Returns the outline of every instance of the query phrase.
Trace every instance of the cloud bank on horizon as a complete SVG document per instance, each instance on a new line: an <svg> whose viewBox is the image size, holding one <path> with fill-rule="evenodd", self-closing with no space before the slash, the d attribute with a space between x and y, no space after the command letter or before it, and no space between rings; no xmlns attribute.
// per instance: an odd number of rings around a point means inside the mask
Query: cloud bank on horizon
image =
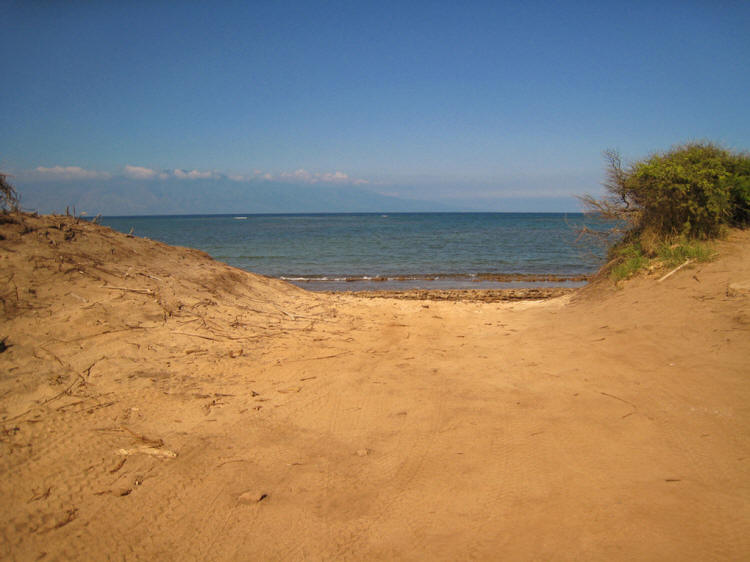
<svg viewBox="0 0 750 562"><path fill-rule="evenodd" d="M101 179L107 179L111 177L110 173L87 170L78 166L59 166L47 167L39 166L30 172L22 172L18 175L22 178L26 178L30 177L45 180L78 180Z"/></svg>
<svg viewBox="0 0 750 562"><path fill-rule="evenodd" d="M359 178L354 178L341 171L327 172L311 172L301 168L290 172L285 171L275 174L258 170L254 170L252 174L227 174L212 170L189 170L183 169L159 170L146 167L127 164L123 168L120 175L133 180L165 180L169 179L194 180L227 179L234 182L265 181L280 181L306 184L367 185L370 181ZM43 181L60 181L105 180L110 179L117 175L113 173L86 169L79 166L57 166L50 167L38 166L30 170L23 170L13 175L24 182Z"/></svg>

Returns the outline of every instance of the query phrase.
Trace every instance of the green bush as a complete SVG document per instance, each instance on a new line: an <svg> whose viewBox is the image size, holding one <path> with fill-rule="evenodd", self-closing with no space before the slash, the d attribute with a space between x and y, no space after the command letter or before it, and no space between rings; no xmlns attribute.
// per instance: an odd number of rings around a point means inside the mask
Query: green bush
<svg viewBox="0 0 750 562"><path fill-rule="evenodd" d="M641 210L638 226L642 229L650 229L663 236L684 235L689 237L706 239L718 235L722 226L741 219L741 212L734 207L742 204L747 194L742 187L750 177L746 172L748 157L731 153L712 144L687 144L663 154L657 154L632 166L624 181L624 188L632 194L633 199Z"/></svg>
<svg viewBox="0 0 750 562"><path fill-rule="evenodd" d="M743 226L750 225L750 157L746 155L736 155L731 164L730 173L723 181L726 185L723 187L729 191L732 211L731 224L735 226Z"/></svg>
<svg viewBox="0 0 750 562"><path fill-rule="evenodd" d="M588 196L582 198L589 209L602 213L605 217L625 221L629 234L649 233L662 238L685 236L690 238L709 239L718 235L725 225L744 226L750 223L750 156L746 153L734 153L711 143L688 143L624 167L618 154L613 151L604 152L608 162L605 198L598 199Z"/></svg>
<svg viewBox="0 0 750 562"><path fill-rule="evenodd" d="M616 229L621 235L620 242L610 249L613 278L621 279L646 266L651 258L657 258L666 265L689 259L704 261L711 258L712 250L697 241L715 238L728 226L744 227L750 225L750 154L743 152L733 152L708 142L684 144L625 166L616 151L605 151L607 165L604 198L581 197L588 210L615 221Z"/></svg>
<svg viewBox="0 0 750 562"><path fill-rule="evenodd" d="M645 255L639 241L635 240L630 242L620 244L611 252L616 259L616 263L612 268L610 272L610 276L614 281L618 281L629 278L635 273L643 268L647 266L649 260Z"/></svg>

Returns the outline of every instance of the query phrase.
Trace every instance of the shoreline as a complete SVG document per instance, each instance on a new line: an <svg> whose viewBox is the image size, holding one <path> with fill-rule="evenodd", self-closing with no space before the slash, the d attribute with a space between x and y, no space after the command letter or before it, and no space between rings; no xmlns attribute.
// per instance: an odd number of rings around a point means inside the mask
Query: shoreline
<svg viewBox="0 0 750 562"><path fill-rule="evenodd" d="M455 291L514 291L534 289L553 292L558 289L574 290L585 286L593 276L589 275L575 275L569 276L525 274L479 274L475 275L412 276L372 277L304 278L278 277L276 278L312 292L335 293L401 292L422 291L436 292Z"/></svg>
<svg viewBox="0 0 750 562"><path fill-rule="evenodd" d="M576 292L578 288L561 287L557 288L532 288L498 289L424 289L390 290L350 291L327 291L323 293L334 296L343 295L369 299L390 299L436 301L463 302L479 302L488 303L530 300L546 300L572 294Z"/></svg>
<svg viewBox="0 0 750 562"><path fill-rule="evenodd" d="M374 283L416 281L461 281L511 283L515 282L538 283L572 283L589 281L593 274L566 274L506 273L431 273L429 274L417 274L363 275L316 275L300 276L282 275L277 278L286 281L294 281L304 283L320 281L341 282L352 282L365 281Z"/></svg>

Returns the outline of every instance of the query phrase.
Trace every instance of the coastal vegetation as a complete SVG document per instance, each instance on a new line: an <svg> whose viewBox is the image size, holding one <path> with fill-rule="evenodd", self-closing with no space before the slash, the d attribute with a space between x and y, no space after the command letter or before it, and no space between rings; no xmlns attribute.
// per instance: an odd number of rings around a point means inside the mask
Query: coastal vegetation
<svg viewBox="0 0 750 562"><path fill-rule="evenodd" d="M626 278L643 269L678 265L687 261L709 261L714 255L710 242L720 236L730 227L746 227L750 222L750 155L745 152L734 152L709 142L693 142L677 146L667 151L653 154L647 158L625 165L617 151L604 151L607 164L604 197L598 198L588 195L580 197L587 210L614 222L618 241L609 248L608 274L616 281Z"/></svg>
<svg viewBox="0 0 750 562"><path fill-rule="evenodd" d="M8 175L6 174L0 173L0 208L4 211L13 211L18 209L19 202L18 195L14 187L8 180Z"/></svg>

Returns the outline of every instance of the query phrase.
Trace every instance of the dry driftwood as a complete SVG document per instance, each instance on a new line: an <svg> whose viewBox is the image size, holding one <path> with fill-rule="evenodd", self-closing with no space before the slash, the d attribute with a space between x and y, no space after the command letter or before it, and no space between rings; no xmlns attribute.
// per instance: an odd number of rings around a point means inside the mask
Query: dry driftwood
<svg viewBox="0 0 750 562"><path fill-rule="evenodd" d="M161 458L175 458L178 456L175 452L164 449L156 448L145 446L128 449L118 449L117 454L124 456L128 456L138 454L144 454Z"/></svg>
<svg viewBox="0 0 750 562"><path fill-rule="evenodd" d="M657 282L662 282L681 269L692 262L693 261L692 259L688 259L682 264L672 270L659 279Z"/></svg>

